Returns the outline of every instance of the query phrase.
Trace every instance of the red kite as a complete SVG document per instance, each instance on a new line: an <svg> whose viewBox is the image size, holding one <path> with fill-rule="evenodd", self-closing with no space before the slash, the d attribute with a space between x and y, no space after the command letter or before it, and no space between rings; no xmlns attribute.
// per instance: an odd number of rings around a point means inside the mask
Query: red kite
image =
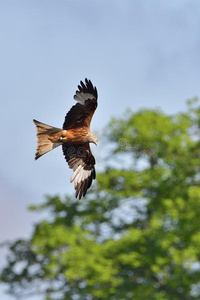
<svg viewBox="0 0 200 300"><path fill-rule="evenodd" d="M93 143L97 146L98 139L90 130L90 123L93 115L97 107L97 100L98 96L96 87L94 87L91 81L85 78L85 84L81 81L75 94L74 98L77 102L66 115L62 129L50 126L37 121L33 120L36 126L38 139L37 142L37 151L35 155L36 160L40 157L58 146L62 145L63 153L70 169L74 171L71 178L72 183L74 180L74 185L76 192L76 196L80 198L85 196L92 183L92 180L96 178L95 167L95 159L91 151L89 143Z"/></svg>

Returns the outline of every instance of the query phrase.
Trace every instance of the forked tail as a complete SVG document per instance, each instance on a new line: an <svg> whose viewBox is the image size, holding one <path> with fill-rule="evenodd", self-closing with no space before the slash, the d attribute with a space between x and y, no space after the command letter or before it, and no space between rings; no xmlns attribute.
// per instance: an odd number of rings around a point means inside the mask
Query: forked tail
<svg viewBox="0 0 200 300"><path fill-rule="evenodd" d="M35 154L35 160L36 160L43 155L48 152L52 150L58 146L62 144L60 143L53 143L49 138L51 134L59 132L63 129L61 129L58 128L50 126L35 120L32 121L35 123L37 131L37 138L38 136L37 145L37 151Z"/></svg>

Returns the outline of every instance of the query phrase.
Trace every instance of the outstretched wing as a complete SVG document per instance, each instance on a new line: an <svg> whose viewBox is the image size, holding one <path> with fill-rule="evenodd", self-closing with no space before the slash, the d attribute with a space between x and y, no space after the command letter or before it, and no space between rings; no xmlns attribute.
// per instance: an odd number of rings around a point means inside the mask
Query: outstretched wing
<svg viewBox="0 0 200 300"><path fill-rule="evenodd" d="M63 129L66 129L64 130L80 127L89 127L93 115L97 107L97 101L98 95L96 87L93 87L93 85L91 81L86 78L85 80L85 84L81 81L80 80L80 85L78 85L78 89L75 94L74 99L79 102L78 103L72 107L70 111L67 114L63 125Z"/></svg>
<svg viewBox="0 0 200 300"><path fill-rule="evenodd" d="M62 146L64 156L70 168L73 169L74 173L72 174L71 181L72 183L74 180L74 185L76 192L76 197L80 196L79 197L79 201L83 195L84 196L85 196L87 191L90 187L92 183L92 180L96 178L95 167L94 168L95 163L95 159L93 155L92 154L89 144L80 144L70 145L66 143L65 142Z"/></svg>

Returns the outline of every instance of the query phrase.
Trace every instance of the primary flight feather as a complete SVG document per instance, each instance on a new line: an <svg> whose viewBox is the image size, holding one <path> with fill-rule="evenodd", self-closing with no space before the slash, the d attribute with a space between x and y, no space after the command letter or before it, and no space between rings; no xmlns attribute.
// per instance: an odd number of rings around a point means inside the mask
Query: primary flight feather
<svg viewBox="0 0 200 300"><path fill-rule="evenodd" d="M97 146L98 139L90 130L90 123L93 115L97 107L97 101L98 95L96 87L94 87L91 81L85 78L85 84L81 81L75 94L74 98L78 103L74 105L66 115L62 129L50 126L40 122L33 120L36 126L38 139L37 142L37 151L35 155L36 160L40 157L58 146L62 145L63 154L70 168L74 170L71 179L72 183L74 180L74 185L76 192L76 197L80 198L85 196L92 183L96 176L95 169L95 159L91 151L89 143L93 143Z"/></svg>

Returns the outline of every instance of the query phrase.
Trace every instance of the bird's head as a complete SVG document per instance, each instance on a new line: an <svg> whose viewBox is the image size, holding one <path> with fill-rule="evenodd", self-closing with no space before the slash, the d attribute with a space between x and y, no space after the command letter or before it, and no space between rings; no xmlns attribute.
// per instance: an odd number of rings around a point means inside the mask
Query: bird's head
<svg viewBox="0 0 200 300"><path fill-rule="evenodd" d="M91 132L90 133L90 142L93 143L97 146L98 142L98 138Z"/></svg>

